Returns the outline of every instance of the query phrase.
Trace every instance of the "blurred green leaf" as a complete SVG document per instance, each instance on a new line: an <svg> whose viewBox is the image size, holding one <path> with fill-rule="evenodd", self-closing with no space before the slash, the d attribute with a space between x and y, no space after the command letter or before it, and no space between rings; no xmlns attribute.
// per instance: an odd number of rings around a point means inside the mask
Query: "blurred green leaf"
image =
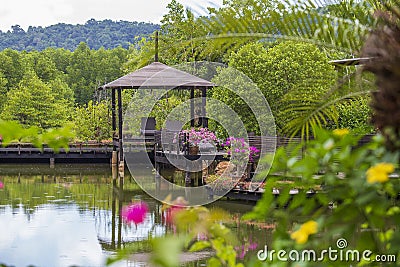
<svg viewBox="0 0 400 267"><path fill-rule="evenodd" d="M2 138L2 145L6 146L13 142L29 142L34 146L42 149L44 144L46 144L57 152L62 148L68 150L70 140L72 140L75 135L72 130L72 126L68 125L64 127L44 130L41 134L38 127L34 126L27 128L23 128L18 122L0 120L0 135Z"/></svg>
<svg viewBox="0 0 400 267"><path fill-rule="evenodd" d="M153 250L151 255L150 262L156 266L169 267L175 267L180 265L180 254L184 247L186 240L184 236L168 236L161 238L157 238L152 241Z"/></svg>
<svg viewBox="0 0 400 267"><path fill-rule="evenodd" d="M195 243L190 247L189 251L192 252L204 250L205 248L209 248L211 245L209 241L199 241Z"/></svg>

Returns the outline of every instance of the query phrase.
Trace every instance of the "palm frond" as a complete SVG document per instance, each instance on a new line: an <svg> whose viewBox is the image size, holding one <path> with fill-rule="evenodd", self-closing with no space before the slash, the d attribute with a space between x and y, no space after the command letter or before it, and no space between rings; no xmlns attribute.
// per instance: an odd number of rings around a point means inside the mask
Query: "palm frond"
<svg viewBox="0 0 400 267"><path fill-rule="evenodd" d="M221 40L218 36L232 37L232 41L237 40L238 36L244 35L250 37L264 39L266 34L279 39L284 38L299 38L303 40L313 40L335 48L344 49L351 53L358 51L362 44L363 37L367 34L370 29L369 25L362 25L359 20L351 20L346 18L336 17L321 12L312 1L299 1L295 4L291 3L290 4L282 5L280 9L274 10L253 10L259 14L248 16L238 16L233 9L226 8L222 11L209 18L205 18L199 22L209 31L208 39L213 40Z"/></svg>
<svg viewBox="0 0 400 267"><path fill-rule="evenodd" d="M365 91L352 92L338 97L336 96L330 99L318 100L310 100L306 102L297 101L293 101L284 112L288 121L282 130L290 137L300 136L304 139L309 139L311 133L315 133L315 130L325 125L330 121L337 124L338 118L338 114L335 105L344 101L347 101L361 96L371 94L370 90L363 90Z"/></svg>

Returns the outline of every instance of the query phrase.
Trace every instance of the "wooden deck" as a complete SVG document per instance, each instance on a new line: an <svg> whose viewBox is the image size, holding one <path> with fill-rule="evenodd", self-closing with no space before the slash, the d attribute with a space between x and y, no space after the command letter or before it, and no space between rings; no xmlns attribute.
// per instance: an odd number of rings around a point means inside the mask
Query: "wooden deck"
<svg viewBox="0 0 400 267"><path fill-rule="evenodd" d="M227 193L223 196L229 199L243 200L250 201L258 201L262 196L262 195L266 193L264 190L259 190L253 191L236 189L232 189ZM299 194L301 192L297 189L294 189L290 190L289 194L291 198L295 195ZM310 197L316 194L316 191L312 190L308 190L306 193L307 197ZM275 189L269 193L273 194L276 198L277 197L281 194L279 190ZM210 197L211 197L215 196L211 194Z"/></svg>
<svg viewBox="0 0 400 267"><path fill-rule="evenodd" d="M69 145L69 149L61 149L57 152L51 148L45 147L41 149L35 147L31 144L27 143L15 143L11 144L6 147L0 147L0 163L48 163L52 161L56 163L58 162L67 163L109 163L112 155L113 146L110 144L88 142L84 143L72 143Z"/></svg>
<svg viewBox="0 0 400 267"><path fill-rule="evenodd" d="M192 161L196 160L200 158L203 160L210 160L225 161L230 159L228 157L227 159L227 154L226 152L218 151L214 153L200 153L196 155L192 155L181 153L176 152L178 151L155 151L155 161L159 163L168 164L170 163L169 159L173 159L174 161L179 160L181 159L182 161L186 160L190 160Z"/></svg>

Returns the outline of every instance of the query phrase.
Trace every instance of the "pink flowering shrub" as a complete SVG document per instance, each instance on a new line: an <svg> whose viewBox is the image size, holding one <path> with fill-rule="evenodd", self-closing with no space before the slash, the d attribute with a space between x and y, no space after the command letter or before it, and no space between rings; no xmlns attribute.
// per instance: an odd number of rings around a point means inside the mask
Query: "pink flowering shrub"
<svg viewBox="0 0 400 267"><path fill-rule="evenodd" d="M141 201L138 202L134 203L133 203L129 205L122 208L121 214L124 221L124 222L128 223L132 223L139 224L143 222L148 212L148 206L145 202Z"/></svg>
<svg viewBox="0 0 400 267"><path fill-rule="evenodd" d="M246 142L244 138L229 137L225 140L227 141L221 145L227 150L228 155L230 155L234 154L236 158L242 159L246 159L246 157L248 157L248 161L253 162L255 158L259 156L260 150L253 146L251 146Z"/></svg>
<svg viewBox="0 0 400 267"><path fill-rule="evenodd" d="M255 242L253 242L250 240L244 244L240 246L236 246L235 249L235 250L237 254L237 258L243 260L248 252L253 251L254 251L258 248L258 244Z"/></svg>
<svg viewBox="0 0 400 267"><path fill-rule="evenodd" d="M188 139L187 140L189 144L190 145L197 146L201 143L217 143L218 140L215 134L211 131L206 128L201 128L198 130L196 130L193 128L189 130L183 130L179 133L180 139L180 140L184 140L184 136L186 135Z"/></svg>
<svg viewBox="0 0 400 267"><path fill-rule="evenodd" d="M176 214L185 209L183 206L170 206L165 210L164 217L166 223L169 224L174 224L174 222Z"/></svg>

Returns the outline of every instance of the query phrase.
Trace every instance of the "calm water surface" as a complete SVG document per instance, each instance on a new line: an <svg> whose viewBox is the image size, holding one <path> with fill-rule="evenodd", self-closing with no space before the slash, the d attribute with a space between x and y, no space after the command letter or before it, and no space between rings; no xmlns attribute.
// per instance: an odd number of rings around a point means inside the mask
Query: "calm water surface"
<svg viewBox="0 0 400 267"><path fill-rule="evenodd" d="M109 165L56 165L54 169L50 169L47 165L0 165L0 180L5 186L0 192L0 264L15 266L104 266L106 258L114 253L118 248L133 242L140 242L154 236L162 236L169 232L173 232L173 228L165 222L160 203L147 195L138 187L127 170L122 187L118 179L113 179ZM144 223L137 225L127 225L121 221L119 210L133 199L140 199L147 202L151 210ZM231 226L240 240L244 243L250 241L257 242L261 249L270 235L266 230L250 225L234 222ZM237 218L251 209L253 205L241 202L221 200L210 205L220 207L230 212L233 218ZM145 266L144 262L136 262L132 260L126 260L112 266ZM205 266L200 260L192 266Z"/></svg>

